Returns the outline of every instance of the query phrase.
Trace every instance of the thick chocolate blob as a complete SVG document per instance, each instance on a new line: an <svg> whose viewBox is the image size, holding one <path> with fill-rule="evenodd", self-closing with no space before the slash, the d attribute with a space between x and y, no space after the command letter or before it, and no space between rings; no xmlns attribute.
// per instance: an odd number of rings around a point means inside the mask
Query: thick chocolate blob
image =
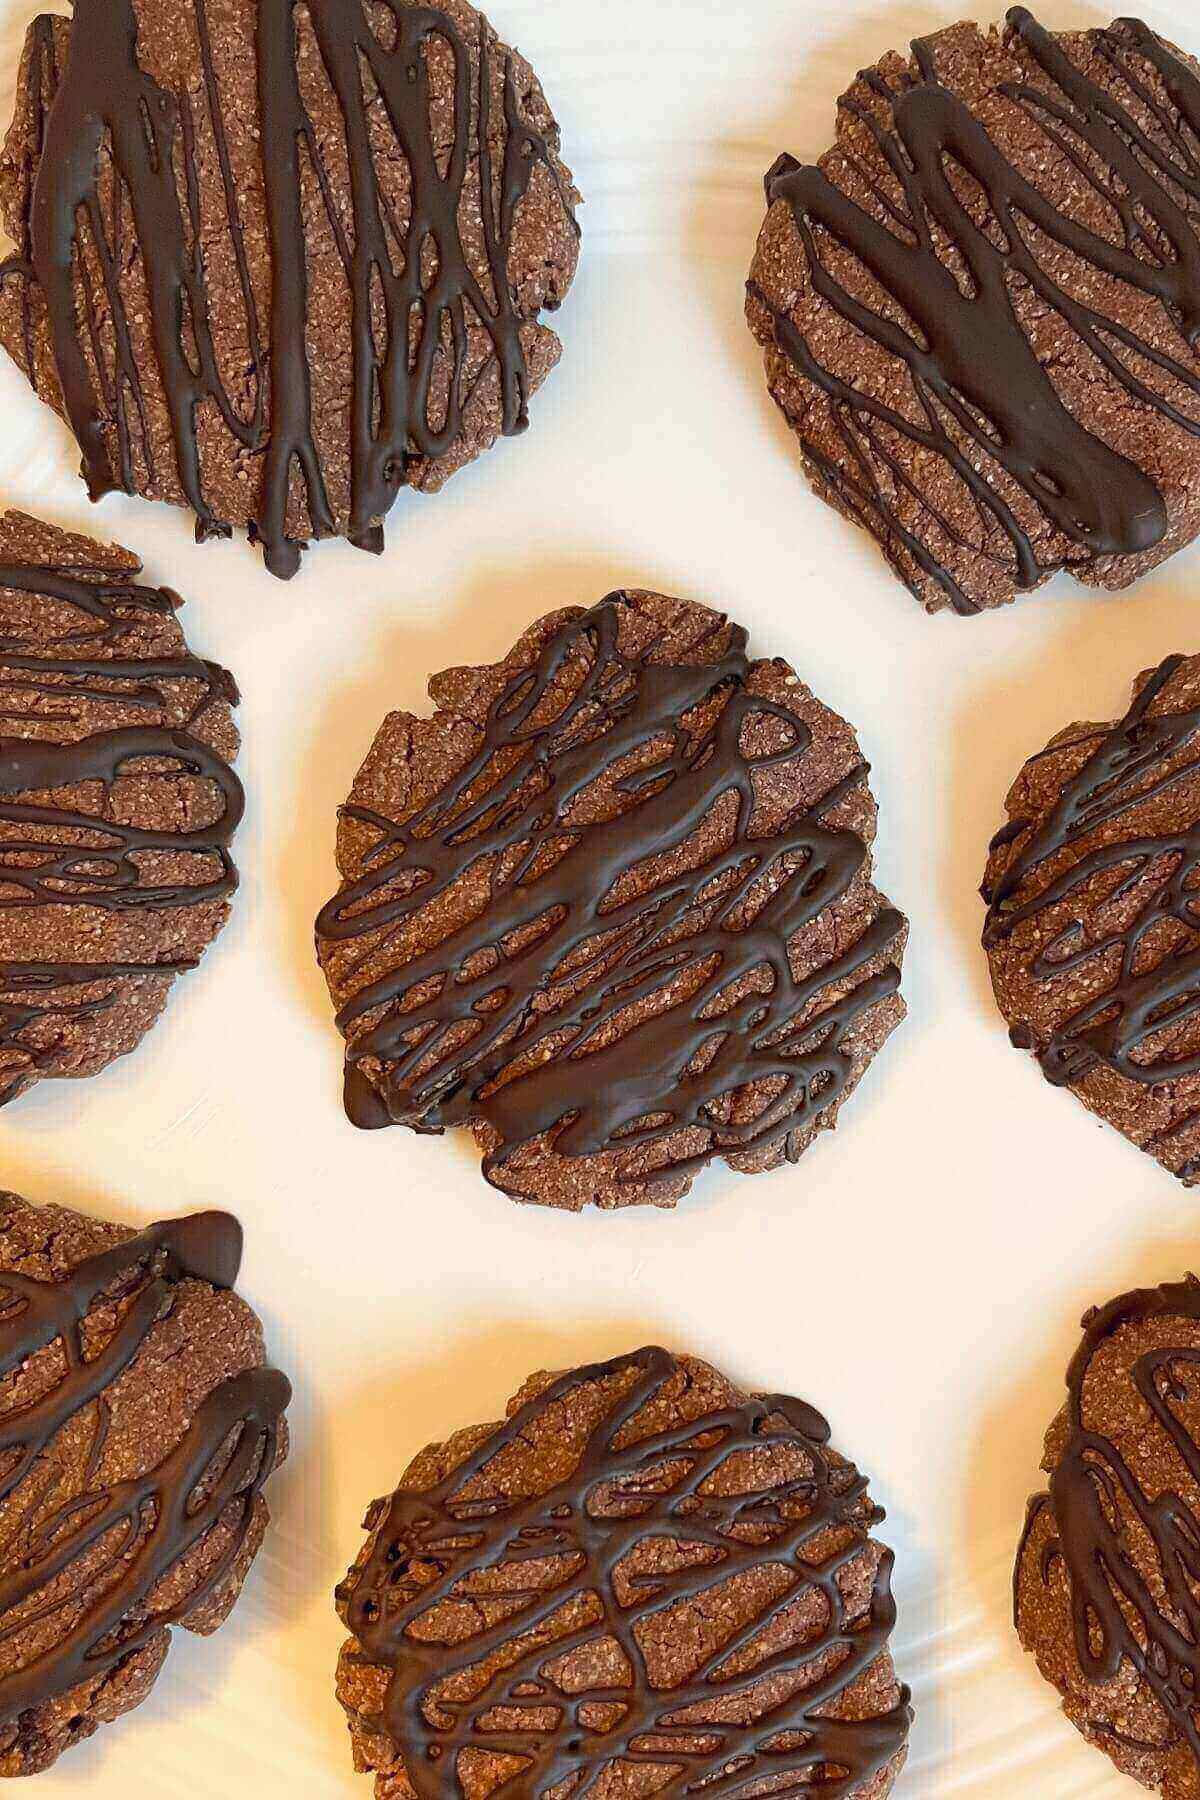
<svg viewBox="0 0 1200 1800"><path fill-rule="evenodd" d="M342 534L364 550L382 549L382 520L404 485L434 486L495 437L524 429L530 392L557 358L557 340L536 323L541 307L558 305L573 276L577 241L570 177L557 158L557 129L530 70L462 0L440 9L398 0L348 6L341 0L244 0L216 15L200 0L164 22L148 0L78 0L69 34L48 16L33 24L4 172L4 204L20 250L1 270L0 336L44 395L60 406L81 446L83 475L93 499L115 488L181 501L194 511L199 539L245 524L277 576L293 575L306 539Z"/></svg>
<svg viewBox="0 0 1200 1800"><path fill-rule="evenodd" d="M1063 1695L1066 1712L1079 1729L1122 1769L1172 1800L1186 1800L1200 1781L1200 1428L1200 1285L1193 1278L1124 1295L1085 1317L1083 1340L1068 1370L1068 1406L1047 1437L1048 1490L1031 1500L1015 1574L1016 1621L1022 1640Z"/></svg>
<svg viewBox="0 0 1200 1800"><path fill-rule="evenodd" d="M1200 861L1200 659L1173 656L1138 681L1133 705L1115 727L1072 726L1027 766L1009 798L1010 821L992 842L983 890L989 908L984 933L996 995L1016 1047L1033 1052L1050 1083L1069 1088L1187 1183L1200 1179L1200 924L1195 883Z"/></svg>
<svg viewBox="0 0 1200 1800"><path fill-rule="evenodd" d="M238 693L229 672L189 654L174 618L178 596L138 584L136 560L12 513L0 520L0 1105L45 1076L89 1074L134 1045L153 1021L175 976L192 967L225 921L237 878L229 847L243 810L243 788L226 759L238 746L230 712Z"/></svg>
<svg viewBox="0 0 1200 1800"><path fill-rule="evenodd" d="M479 726L444 720L456 740L455 765L415 809L397 785L389 809L351 799L342 819L358 829L343 888L317 919L317 940L348 1043L346 1101L353 1122L433 1131L473 1123L485 1146L485 1175L508 1191L537 1198L520 1173L528 1156L594 1166L590 1196L654 1197L655 1183L684 1184L714 1154L746 1158L760 1168L800 1151L855 1084L879 1019L894 1019L905 922L869 886L867 770L846 727L813 702L782 664L751 664L744 633L715 614L658 597L616 594L593 610L536 625L500 675ZM394 762L392 720L368 762ZM673 617L680 653L665 647L660 620Z"/></svg>
<svg viewBox="0 0 1200 1800"><path fill-rule="evenodd" d="M287 1447L280 1431L291 1389L283 1376L263 1365L261 1332L249 1309L228 1292L239 1271L241 1227L226 1214L208 1213L154 1226L135 1236L53 1208L33 1208L8 1195L0 1200L0 1558L0 1774L30 1773L143 1697L161 1666L172 1624L213 1630L231 1606L266 1525L261 1490Z"/></svg>
<svg viewBox="0 0 1200 1800"><path fill-rule="evenodd" d="M352 1638L343 1653L338 1682L361 1764L378 1772L378 1791L435 1800L460 1792L467 1767L480 1792L494 1792L501 1777L529 1800L598 1786L613 1797L816 1790L834 1800L882 1800L903 1762L911 1712L887 1651L896 1611L890 1593L891 1554L866 1535L882 1518L857 1471L828 1448L829 1427L809 1405L780 1395L745 1397L705 1364L652 1347L557 1377L534 1377L500 1426L468 1432L420 1457L395 1494L368 1514L369 1541L337 1597Z"/></svg>
<svg viewBox="0 0 1200 1800"><path fill-rule="evenodd" d="M843 101L839 146L813 168L782 156L766 178L768 204L780 210L765 226L749 288L749 320L765 346L772 388L790 416L817 489L876 535L899 573L928 607L972 613L1038 585L1058 566L1106 586L1121 586L1200 531L1187 475L1200 458L1200 281L1200 80L1195 66L1134 19L1102 31L1052 35L1020 6L1009 11L1003 44L963 25L914 43L911 64L893 56L863 75ZM1160 470L1178 464L1171 492L1162 491ZM857 341L861 369L848 368Z"/></svg>

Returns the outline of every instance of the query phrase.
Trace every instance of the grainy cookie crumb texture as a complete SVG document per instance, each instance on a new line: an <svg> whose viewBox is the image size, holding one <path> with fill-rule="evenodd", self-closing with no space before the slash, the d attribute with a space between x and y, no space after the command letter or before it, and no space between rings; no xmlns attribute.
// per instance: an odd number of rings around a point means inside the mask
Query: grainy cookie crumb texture
<svg viewBox="0 0 1200 1800"><path fill-rule="evenodd" d="M836 145L811 168L783 155L767 176L768 212L750 274L748 321L764 348L769 388L798 438L806 469L819 495L875 536L895 571L927 609L971 613L1009 601L1062 567L1084 583L1120 589L1191 541L1200 524L1200 126L1200 65L1132 19L1087 32L1050 33L1018 6L1001 32L958 23L863 71L840 102Z"/></svg>
<svg viewBox="0 0 1200 1800"><path fill-rule="evenodd" d="M389 715L356 779L338 831L339 892L317 919L317 946L347 1043L346 1105L356 1125L473 1126L489 1180L516 1198L565 1208L674 1203L712 1157L752 1174L797 1158L837 1114L904 1011L898 990L906 924L870 881L875 806L853 729L820 703L782 660L750 660L743 631L709 608L644 592L619 592L589 611L568 609L535 622L501 664L445 671L429 682L436 716Z"/></svg>
<svg viewBox="0 0 1200 1800"><path fill-rule="evenodd" d="M139 583L140 564L129 552L66 533L20 513L0 517L0 1105L47 1077L89 1077L136 1046L161 1013L174 980L195 965L226 922L236 879L229 846L243 809L242 789L230 765L239 741L231 710L239 695L230 673L189 653L177 616L178 595Z"/></svg>
<svg viewBox="0 0 1200 1800"><path fill-rule="evenodd" d="M134 1233L55 1206L34 1206L12 1194L0 1196L0 1444L0 1777L34 1774L148 1696L167 1654L173 1624L208 1635L227 1619L269 1520L262 1486L286 1453L287 1381L265 1365L262 1331L255 1314L230 1290L240 1259L241 1233L228 1215L206 1213Z"/></svg>
<svg viewBox="0 0 1200 1800"><path fill-rule="evenodd" d="M0 208L18 249L0 271L0 339L42 397L66 417L79 442L92 498L117 488L192 508L200 539L247 527L276 575L291 576L309 539L341 534L368 551L383 548L383 519L402 487L431 493L502 434L525 428L530 397L557 361L561 345L540 315L563 300L578 262L577 192L558 154L559 130L532 69L465 0L430 9L411 0L310 0L302 7L250 0L163 7L150 0L79 0L71 22L45 15L29 28L13 119L0 165Z"/></svg>
<svg viewBox="0 0 1200 1800"><path fill-rule="evenodd" d="M1017 1631L1047 1680L1060 1691L1068 1719L1121 1770L1169 1800L1193 1800L1200 1791L1200 1614L1197 1598L1197 1548L1200 1538L1200 1285L1190 1276L1184 1281L1127 1294L1084 1318L1084 1338L1068 1372L1069 1401L1048 1432L1043 1463L1050 1487L1032 1500L1014 1574Z"/></svg>
<svg viewBox="0 0 1200 1800"><path fill-rule="evenodd" d="M1189 1186L1200 1180L1200 916L1196 912L1200 837L1200 657L1173 656L1138 678L1127 715L1113 724L1072 723L1026 764L1007 798L1008 821L991 845L983 887L989 909L984 934L994 992L1014 1045L1035 1057L1048 1082L1066 1088Z"/></svg>
<svg viewBox="0 0 1200 1800"><path fill-rule="evenodd" d="M337 1598L352 1635L341 1653L336 1687L349 1721L356 1769L374 1775L377 1800L458 1794L484 1800L505 1782L532 1798L563 1800L582 1783L615 1800L705 1792L768 1795L798 1784L853 1800L884 1800L903 1764L911 1714L887 1647L894 1619L890 1553L867 1534L882 1519L857 1471L828 1446L828 1426L808 1405L779 1396L749 1396L699 1359L652 1348L565 1375L535 1374L510 1403L506 1422L461 1431L417 1456L392 1497L370 1508L367 1540Z"/></svg>

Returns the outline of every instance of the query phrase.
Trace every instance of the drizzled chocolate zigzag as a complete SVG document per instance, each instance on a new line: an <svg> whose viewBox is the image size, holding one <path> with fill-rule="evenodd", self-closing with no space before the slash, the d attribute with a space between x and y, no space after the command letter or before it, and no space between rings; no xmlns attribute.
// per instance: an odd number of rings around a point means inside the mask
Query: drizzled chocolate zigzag
<svg viewBox="0 0 1200 1800"><path fill-rule="evenodd" d="M202 1400L180 1442L157 1468L105 1487L93 1484L111 1422L105 1393L133 1363L180 1280L192 1277L226 1289L235 1282L241 1258L241 1229L229 1215L210 1213L156 1226L76 1266L64 1281L42 1281L0 1269L0 1381L14 1374L30 1356L57 1342L65 1360L64 1375L38 1401L0 1414L0 1504L15 1495L66 1422L94 1407L94 1440L83 1493L35 1521L24 1556L6 1555L0 1577L0 1637L18 1640L34 1614L41 1625L63 1618L50 1644L0 1676L0 1722L9 1723L27 1709L112 1670L165 1627L185 1619L219 1589L237 1562L261 1490L276 1465L281 1419L291 1393L285 1377L270 1368L250 1369L221 1383ZM219 1523L229 1524L233 1506L238 1518L225 1551L177 1603L144 1610L161 1578ZM123 1279L140 1271L140 1281L103 1348L85 1355L84 1323L97 1301ZM103 1564L72 1580L72 1572L104 1540L110 1540Z"/></svg>
<svg viewBox="0 0 1200 1800"><path fill-rule="evenodd" d="M842 1581L849 1567L874 1552L865 1533L884 1516L865 1499L866 1482L854 1469L828 1457L829 1426L805 1403L775 1394L712 1410L680 1426L641 1436L634 1421L677 1372L676 1358L654 1347L560 1377L489 1435L435 1487L403 1487L370 1513L371 1549L338 1593L344 1617L357 1642L348 1658L394 1671L382 1716L367 1723L392 1741L418 1800L437 1800L459 1789L461 1756L497 1755L516 1770L501 1791L535 1797L555 1791L589 1792L616 1766L644 1771L658 1796L740 1796L768 1777L774 1792L844 1800L898 1761L911 1719L907 1690L877 1713L839 1718L836 1703L885 1655L896 1614L890 1591L891 1552L881 1550L865 1617L851 1617ZM722 1585L765 1566L784 1568L792 1578L714 1645L680 1685L656 1687L641 1635L656 1617L689 1598L710 1596L719 1611ZM613 1394L569 1474L533 1498L489 1493L488 1466L512 1453L555 1407L589 1384L610 1384ZM822 1600L820 1629L788 1633L782 1647L739 1658L809 1592ZM515 1599L495 1615L474 1601L477 1630L446 1635L430 1625L459 1599L482 1589ZM614 1647L627 1675L578 1687L566 1670L576 1655L611 1665ZM676 1553L661 1572L637 1574L638 1561L654 1551ZM794 1462L786 1479L767 1460L773 1449Z"/></svg>
<svg viewBox="0 0 1200 1800"><path fill-rule="evenodd" d="M1128 19L1087 35L1126 86L1128 105L1086 76L1025 7L1014 7L1007 25L1049 86L1007 82L997 90L1026 114L1119 217L1124 242L1110 241L1063 211L1011 165L995 139L938 75L930 39L912 44L919 79L907 74L896 90L876 71L859 78L891 108L891 129L852 96L842 106L868 130L895 185L895 197L871 183L886 220L873 216L817 169L782 156L766 177L767 197L790 207L816 295L845 323L908 369L919 417L832 373L797 325L752 282L750 295L773 316L776 345L832 405L846 459L836 463L802 432L803 452L854 516L886 544L900 549L961 614L980 610L884 490L921 498L896 439L941 458L969 494L979 521L1007 538L1018 590L1033 588L1047 575L1028 531L988 473L993 459L1063 537L1094 558L1138 555L1161 543L1169 528L1163 498L1151 476L1081 423L1067 407L1019 321L1011 296L1020 282L1067 324L1113 384L1193 436L1200 436L1200 365L1165 352L1089 303L1086 293L1056 280L1038 253L1038 234L1092 268L1159 302L1192 352L1200 339L1200 84L1195 73L1140 21ZM851 292L823 260L818 234L847 249L903 310L907 322L882 314L865 294ZM984 225L949 176L952 164L979 186L992 222ZM930 520L954 537L953 521L928 500ZM1151 70L1161 80L1170 104L1162 105L1146 79ZM1153 126L1145 130L1132 109L1149 108Z"/></svg>
<svg viewBox="0 0 1200 1800"><path fill-rule="evenodd" d="M239 880L228 848L244 811L244 789L229 763L185 728L199 720L214 700L236 704L238 692L230 672L190 654L156 659L121 656L121 644L139 614L170 614L179 603L176 595L103 570L0 563L0 587L69 607L80 619L56 641L31 632L0 635L0 724L69 725L69 715L28 710L35 697L69 701L72 695L162 717L170 693L196 691L183 726L140 725L94 732L62 744L31 737L0 736L0 915L19 909L94 909L104 914L195 907L227 898ZM126 978L177 974L194 966L194 961L161 961L150 954L145 961L0 960L0 1059L14 1064L0 1075L0 1105L16 1097L39 1069L52 1070L55 1052L38 1047L41 1027L96 1017L113 1005ZM111 818L111 790L123 777L151 773L157 781L184 774L202 779L220 803L211 823L148 830ZM105 802L95 811L49 800L48 793L97 783ZM164 881L148 872L162 853L183 861L183 871Z"/></svg>
<svg viewBox="0 0 1200 1800"><path fill-rule="evenodd" d="M338 0L306 0L304 12L340 113L350 184L345 210L301 84L296 0L261 0L255 12L262 195L241 195L206 0L191 0L203 91L203 120L187 88L167 90L141 68L134 0L77 0L65 67L59 67L53 19L36 23L26 88L39 155L19 250L0 273L23 286L22 342L31 379L43 313L65 412L82 450L84 477L93 500L113 489L160 493L176 481L196 516L197 538L229 535L234 520L220 516L207 496L198 415L211 411L230 437L226 453L254 472L258 500L249 526L274 574L287 578L299 567L298 517L318 539L341 531L363 549L382 549L382 520L418 462L443 457L463 437L465 407L495 364L503 433L526 426L529 379L522 331L536 313L514 295L510 257L517 218L536 168L545 169L571 229L574 212L551 145L520 108L512 60L478 14L469 30L440 8L386 0L369 7ZM322 275L303 222L308 175L314 175L349 302L353 360L348 518L338 519L322 457L309 368L310 285ZM122 266L135 247L142 266L155 361L169 415L173 469L159 468ZM216 208L237 270L232 291L213 294L204 240ZM215 344L220 309L233 307L244 335L250 364L233 383ZM378 134L383 120L408 173L404 203L380 180ZM433 134L440 92L430 59L448 54L453 65L449 147ZM271 262L266 304L246 211L264 210ZM201 130L211 137L221 192L202 192L197 149ZM489 355L468 360L468 323L487 334ZM477 206L482 239L474 245L467 218ZM502 118L492 118L500 73Z"/></svg>
<svg viewBox="0 0 1200 1800"><path fill-rule="evenodd" d="M731 627L728 648L717 662L673 665L618 651L618 595L563 625L491 705L479 750L403 825L353 803L343 813L379 834L361 873L321 910L316 937L326 950L364 940L364 962L380 960L379 931L396 935L474 872L490 882L488 903L430 950L397 956L395 970L362 982L337 1015L347 1042L346 1106L355 1124L436 1130L484 1119L501 1141L485 1159L485 1173L500 1186L513 1150L547 1135L558 1155L580 1157L646 1145L667 1147L658 1175L689 1175L716 1154L762 1151L805 1130L836 1106L856 1073L849 1038L857 1022L898 990L904 919L889 905L872 910L854 944L802 975L794 971L788 946L846 893L868 860L859 834L823 822L868 776L862 764L764 838L751 836L756 777L806 755L812 734L793 713L749 689L745 631ZM637 885L637 871L685 846L721 804L734 801L737 821L724 844L696 865ZM624 807L577 827L572 806L629 755L658 749L616 788ZM743 748L747 726L770 718L783 726L785 748L756 758ZM677 1146L690 1127L704 1132L709 1148L691 1154ZM735 1097L758 1094L748 1118L732 1116ZM547 700L570 677L570 696L547 714ZM369 1082L359 1066L369 1060L384 1066ZM697 726L697 711L709 704L716 716Z"/></svg>

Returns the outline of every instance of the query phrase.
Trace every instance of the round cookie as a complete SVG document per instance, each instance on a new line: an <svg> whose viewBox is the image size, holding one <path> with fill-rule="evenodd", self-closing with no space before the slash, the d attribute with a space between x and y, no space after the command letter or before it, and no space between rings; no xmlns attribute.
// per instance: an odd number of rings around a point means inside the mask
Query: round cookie
<svg viewBox="0 0 1200 1800"><path fill-rule="evenodd" d="M192 968L225 924L237 878L228 847L243 811L243 790L230 764L240 742L231 711L239 695L229 672L190 654L175 615L178 595L139 584L140 563L126 551L68 534L22 514L0 516L0 1105L45 1077L90 1076L135 1047L162 1011L177 974Z"/></svg>
<svg viewBox="0 0 1200 1800"><path fill-rule="evenodd" d="M9 1194L0 1196L0 1442L0 1776L32 1775L147 1697L167 1656L173 1624L207 1636L226 1620L261 1543L269 1515L261 1489L288 1449L283 1414L291 1393L285 1377L266 1367L260 1321L232 1289L241 1260L241 1227L227 1214L208 1213L152 1226L139 1234Z"/></svg>
<svg viewBox="0 0 1200 1800"><path fill-rule="evenodd" d="M500 436L525 428L530 397L559 358L559 340L539 319L567 294L579 255L574 186L558 155L558 128L531 68L466 0L428 7L415 0L312 0L300 10L281 0L188 0L79 0L72 19L37 18L26 37L14 119L0 165L0 209L18 250L0 270L0 339L38 391L72 426L92 499L117 488L191 508L199 540L245 526L277 576L293 575L307 540L341 534L366 551L383 548L383 520L401 487L431 492Z"/></svg>
<svg viewBox="0 0 1200 1800"><path fill-rule="evenodd" d="M1047 1435L1043 1465L1050 1489L1031 1500L1015 1571L1015 1619L1022 1643L1063 1697L1064 1710L1080 1732L1123 1771L1170 1800L1192 1800L1200 1788L1200 1615L1197 1591L1200 1554L1200 1286L1193 1275L1181 1282L1125 1295L1084 1317L1084 1338L1068 1372L1069 1400Z"/></svg>
<svg viewBox="0 0 1200 1800"><path fill-rule="evenodd" d="M564 609L532 624L502 664L449 670L431 679L432 721L394 712L385 720L342 812L337 851L343 885L317 918L317 947L347 1042L346 1107L357 1126L405 1125L423 1132L473 1125L488 1180L517 1198L565 1208L675 1202L712 1157L751 1174L797 1158L837 1112L904 1011L898 992L906 923L870 883L875 810L853 729L814 698L783 661L749 661L745 632L706 607L643 592L617 592L590 610Z"/></svg>
<svg viewBox="0 0 1200 1800"><path fill-rule="evenodd" d="M875 536L895 572L927 609L972 614L1034 588L1060 568L1087 584L1120 589L1191 541L1200 529L1200 79L1200 65L1132 19L1101 30L1050 34L1022 7L1013 7L1002 32L957 23L860 74L840 103L836 146L809 168L783 155L765 178L769 208L748 283L747 319L764 349L769 388L797 436L808 477L824 500Z"/></svg>
<svg viewBox="0 0 1200 1800"><path fill-rule="evenodd" d="M1015 1046L1033 1054L1051 1084L1065 1087L1189 1186L1200 1180L1200 916L1195 882L1200 849L1200 658L1171 657L1137 680L1131 709L1116 725L1072 724L1026 765L1006 800L1009 822L992 842L982 892L989 905L984 936L996 998Z"/></svg>
<svg viewBox="0 0 1200 1800"><path fill-rule="evenodd" d="M377 1800L429 1800L493 1792L503 1780L531 1800L593 1790L615 1800L651 1794L818 1792L840 1800L883 1800L903 1764L911 1712L887 1648L896 1613L890 1592L891 1553L867 1535L882 1518L856 1469L828 1447L828 1426L807 1404L778 1395L748 1396L699 1359L650 1348L564 1375L533 1375L510 1405L506 1422L461 1431L417 1456L392 1496L370 1508L367 1541L337 1599L352 1636L341 1653L337 1683L360 1771L374 1773Z"/></svg>

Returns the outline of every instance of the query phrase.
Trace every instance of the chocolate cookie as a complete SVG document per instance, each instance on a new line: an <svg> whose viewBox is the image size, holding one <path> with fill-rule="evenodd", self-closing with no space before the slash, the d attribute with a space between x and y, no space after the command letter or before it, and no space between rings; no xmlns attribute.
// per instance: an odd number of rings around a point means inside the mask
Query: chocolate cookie
<svg viewBox="0 0 1200 1800"><path fill-rule="evenodd" d="M1200 1181L1200 897L1200 659L1174 656L1137 680L1131 710L1116 725L1071 725L1025 766L1007 800L1010 822L993 841L982 891L989 905L984 935L996 998L1017 1047L1033 1053L1051 1084L1065 1086L1188 1185Z"/></svg>
<svg viewBox="0 0 1200 1800"><path fill-rule="evenodd" d="M904 1011L898 992L906 923L870 883L875 808L853 730L818 702L782 661L749 661L745 632L705 606L629 591L537 620L500 665L443 672L428 684L438 711L431 722L396 712L385 720L343 810L337 848L343 886L317 919L318 950L347 1040L346 1107L357 1126L406 1125L423 1132L473 1125L489 1180L517 1198L568 1208L675 1202L703 1164L717 1156L750 1173L796 1159L837 1112Z"/></svg>
<svg viewBox="0 0 1200 1800"><path fill-rule="evenodd" d="M146 1698L162 1667L175 1623L208 1635L229 1616L269 1519L261 1488L286 1453L287 1380L265 1365L261 1326L250 1308L231 1291L241 1260L241 1227L225 1213L207 1213L153 1226L140 1234L8 1194L0 1196L0 1613L0 1776L30 1775Z"/></svg>
<svg viewBox="0 0 1200 1800"><path fill-rule="evenodd" d="M798 436L805 467L819 494L876 537L894 570L927 609L971 613L1009 601L1062 567L1087 584L1120 589L1188 543L1200 529L1200 66L1133 19L1099 30L1053 34L1016 6L1002 34L959 23L862 73L840 103L837 145L812 168L781 156L765 180L769 207L750 277L747 318L765 349L769 388Z"/></svg>
<svg viewBox="0 0 1200 1800"><path fill-rule="evenodd" d="M1022 1644L1036 1655L1042 1674L1060 1690L1071 1723L1122 1770L1170 1800L1192 1800L1200 1788L1200 1380L1200 1284L1190 1275L1184 1282L1127 1294L1084 1317L1084 1339L1068 1371L1069 1401L1048 1433L1043 1464L1051 1487L1031 1501L1015 1572L1015 1617Z"/></svg>
<svg viewBox="0 0 1200 1800"><path fill-rule="evenodd" d="M282 0L233 0L164 6L153 0L78 0L72 22L44 15L29 30L0 178L0 208L19 249L0 271L0 341L76 434L92 499L117 488L192 508L199 540L245 525L277 576L293 575L306 540L340 534L364 550L383 548L383 519L403 486L431 492L499 436L524 429L529 398L558 359L560 343L538 318L564 298L579 254L572 178L558 157L558 129L532 70L465 0L429 7L412 0L312 0L300 10Z"/></svg>
<svg viewBox="0 0 1200 1800"><path fill-rule="evenodd" d="M532 1799L588 1791L611 1797L820 1792L831 1800L883 1800L903 1764L911 1713L887 1648L896 1613L890 1592L891 1554L867 1535L882 1518L857 1470L829 1447L827 1424L808 1404L779 1395L747 1396L704 1362L653 1347L563 1375L533 1375L510 1405L506 1423L467 1429L419 1454L392 1497L370 1508L367 1542L338 1594L339 1613L353 1634L339 1659L338 1692L349 1719L357 1769L375 1774L378 1800L512 1792Z"/></svg>
<svg viewBox="0 0 1200 1800"><path fill-rule="evenodd" d="M18 513L0 519L0 1105L45 1077L90 1076L135 1047L160 1014L176 975L192 968L226 922L237 877L228 848L244 806L241 786L229 763L239 744L231 710L239 695L229 672L190 654L175 616L179 596L137 583L140 564L129 552L68 534Z"/></svg>

